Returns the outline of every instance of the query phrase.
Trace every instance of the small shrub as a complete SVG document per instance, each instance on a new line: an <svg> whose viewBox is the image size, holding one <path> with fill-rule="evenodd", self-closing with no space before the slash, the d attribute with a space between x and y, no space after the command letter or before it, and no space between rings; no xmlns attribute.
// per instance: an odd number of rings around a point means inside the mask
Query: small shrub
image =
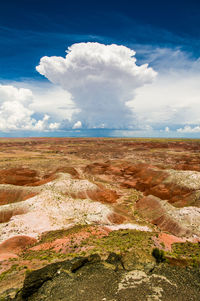
<svg viewBox="0 0 200 301"><path fill-rule="evenodd" d="M154 248L152 252L152 256L156 259L156 262L159 263L164 262L166 260L165 256L164 251L157 248Z"/></svg>

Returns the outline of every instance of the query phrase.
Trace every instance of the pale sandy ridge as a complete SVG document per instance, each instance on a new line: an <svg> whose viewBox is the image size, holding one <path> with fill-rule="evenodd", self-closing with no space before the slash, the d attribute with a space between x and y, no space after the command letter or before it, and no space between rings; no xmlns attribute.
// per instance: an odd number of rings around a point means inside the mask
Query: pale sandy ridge
<svg viewBox="0 0 200 301"><path fill-rule="evenodd" d="M23 214L13 216L8 222L0 224L0 242L1 242L13 236L20 235L26 235L37 238L42 233L48 231L60 229L65 229L77 224L110 224L108 217L113 211L111 207L108 205L88 199L74 199L69 195L72 193L78 193L79 191L97 189L96 185L86 180L73 180L69 174L60 174L59 178L40 187L41 193L36 196L21 202L12 204L5 205L0 207L0 211L21 209L26 212Z"/></svg>

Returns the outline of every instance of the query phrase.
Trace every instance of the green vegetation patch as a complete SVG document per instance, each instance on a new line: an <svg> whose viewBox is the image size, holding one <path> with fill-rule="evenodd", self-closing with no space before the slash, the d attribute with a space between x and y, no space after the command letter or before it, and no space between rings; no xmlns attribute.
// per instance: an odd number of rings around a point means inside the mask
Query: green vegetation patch
<svg viewBox="0 0 200 301"><path fill-rule="evenodd" d="M110 232L108 236L104 236L100 238L95 235L91 233L90 237L84 239L78 242L73 240L73 234L77 233L84 229L84 231L91 232L90 226L82 226L80 225L67 230L62 230L50 232L44 235L39 243L50 242L54 240L65 236L72 235L72 239L70 245L70 252L65 254L54 251L50 249L46 250L34 251L27 251L22 255L23 259L30 260L36 260L52 262L60 260L68 259L72 258L76 256L85 256L97 253L101 256L106 257L109 253L114 252L123 255L128 253L135 254L136 257L144 259L151 256L152 248L153 244L152 237L156 234L152 232L145 232L134 230L122 230L114 231Z"/></svg>
<svg viewBox="0 0 200 301"><path fill-rule="evenodd" d="M188 260L188 263L200 264L200 244L198 243L184 242L186 243L176 243L172 245L172 250L171 255L175 257L176 258L183 258Z"/></svg>
<svg viewBox="0 0 200 301"><path fill-rule="evenodd" d="M33 261L34 259L37 260L42 261L53 262L55 261L67 259L67 257L73 257L73 255L72 254L68 254L58 253L49 249L49 250L29 251L28 251L22 255L22 257L24 260L28 260Z"/></svg>
<svg viewBox="0 0 200 301"><path fill-rule="evenodd" d="M21 267L17 264L13 264L10 269L7 270L0 274L0 281L1 281L5 279L11 275L9 274L12 274L14 272L19 271L25 267Z"/></svg>
<svg viewBox="0 0 200 301"><path fill-rule="evenodd" d="M84 229L84 230L88 230L86 229L90 227L86 225L78 225L68 229L64 229L58 230L47 232L43 234L42 235L39 242L37 243L36 244L36 245L47 242L51 242L55 240L60 238L67 237L69 235L71 235L79 232Z"/></svg>
<svg viewBox="0 0 200 301"><path fill-rule="evenodd" d="M99 238L92 236L87 239L83 242L86 245L93 246L93 249L89 251L93 253L98 253L101 255L106 255L112 252L118 253L123 255L128 252L140 254L141 257L145 257L151 255L152 243L152 237L156 233L149 232L145 232L134 230L129 230L120 230L111 232L108 236L106 236Z"/></svg>

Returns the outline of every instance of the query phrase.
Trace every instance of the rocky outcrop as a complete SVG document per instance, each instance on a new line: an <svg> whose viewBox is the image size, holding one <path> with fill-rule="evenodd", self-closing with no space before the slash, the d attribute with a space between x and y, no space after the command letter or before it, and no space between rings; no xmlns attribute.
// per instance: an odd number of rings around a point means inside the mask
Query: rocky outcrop
<svg viewBox="0 0 200 301"><path fill-rule="evenodd" d="M102 261L98 255L93 255L89 257L82 257L76 258L70 261L65 261L49 265L41 269L27 273L24 283L23 288L19 291L14 299L7 298L3 300L30 301L40 300L49 301L65 300L75 301L79 300L84 301L92 300L99 301L105 300L128 301L132 301L134 295L134 301L163 300L169 301L174 300L181 300L185 301L190 300L199 300L200 289L198 284L200 275L199 270L193 269L185 269L164 264L157 266L153 263L144 264L140 269L133 269L128 271L124 269L123 258L117 254L111 253L106 261Z"/></svg>

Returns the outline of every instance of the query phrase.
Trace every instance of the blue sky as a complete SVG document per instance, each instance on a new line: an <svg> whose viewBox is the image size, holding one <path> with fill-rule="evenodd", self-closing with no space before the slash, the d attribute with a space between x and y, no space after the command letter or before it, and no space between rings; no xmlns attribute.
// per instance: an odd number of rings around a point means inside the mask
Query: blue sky
<svg viewBox="0 0 200 301"><path fill-rule="evenodd" d="M165 47L180 47L184 50L191 52L194 57L200 56L200 1L194 1L114 1L87 1L45 0L41 1L37 0L2 0L0 6L0 75L2 79L17 79L25 77L38 78L40 77L35 70L35 67L43 55L64 55L65 48L74 43L84 41L93 41L122 44L127 46L135 44L146 44L157 45Z"/></svg>
<svg viewBox="0 0 200 301"><path fill-rule="evenodd" d="M46 135L55 135L57 131L63 131L70 128L78 129L85 128L105 127L117 129L127 128L132 130L141 131L141 135L172 135L198 137L200 133L200 120L197 115L200 100L198 87L200 76L200 1L125 1L120 2L112 1L98 1L30 0L1 0L0 7L0 81L2 92L0 90L0 127L2 135L19 135L25 131L28 135ZM98 110L102 110L102 116L107 115L107 119L100 124L100 116L95 111L95 105L89 107L79 92L72 90L62 83L60 79L48 74L49 69L42 74L36 70L41 58L46 56L65 57L67 47L80 42L97 42L102 45L116 44L125 46L129 49L136 51L137 66L148 63L158 75L156 80L152 78L152 82L142 81L132 92L132 99L128 99L125 95L124 103L116 113L118 123L111 117L112 122L106 122L113 109L110 103L110 110L105 114L106 106L100 105ZM9 118L12 114L11 123L16 122L16 126L5 127L5 118ZM8 97L11 93L17 99L18 103L12 103ZM164 92L164 99L161 104L159 99L163 96L164 88L171 93ZM84 105L93 118L88 118ZM13 110L18 111L18 116L13 116ZM29 120L20 124L20 118ZM29 91L19 92L20 87ZM8 85L16 89L10 92ZM97 108L102 95L96 101ZM134 120L126 124L127 118ZM127 111L127 107L132 111L132 115ZM20 93L25 93L26 97L22 97ZM117 115L121 111L123 116ZM91 119L87 124L86 119ZM113 93L110 98L112 102ZM151 116L147 117L148 112Z"/></svg>

